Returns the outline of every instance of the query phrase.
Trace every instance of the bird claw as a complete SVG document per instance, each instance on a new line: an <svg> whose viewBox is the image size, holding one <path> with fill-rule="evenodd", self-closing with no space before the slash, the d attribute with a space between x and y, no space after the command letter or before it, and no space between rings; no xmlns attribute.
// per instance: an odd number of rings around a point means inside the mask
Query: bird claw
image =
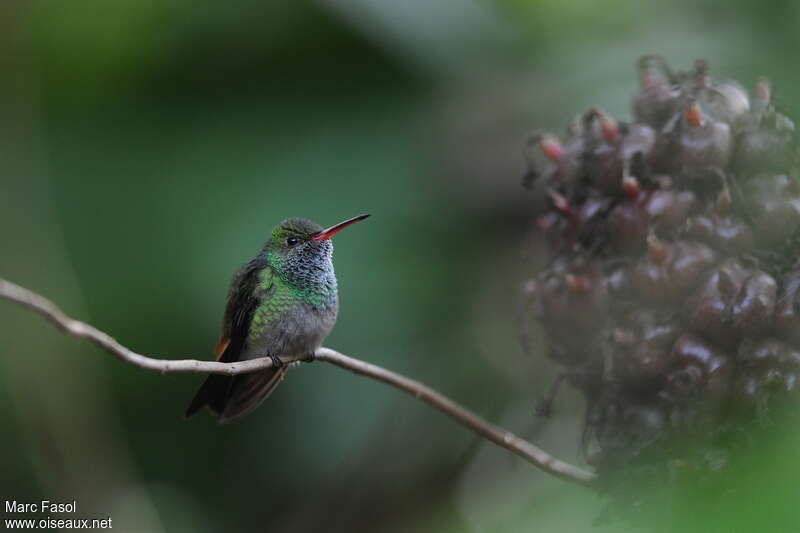
<svg viewBox="0 0 800 533"><path fill-rule="evenodd" d="M309 363L310 363L316 360L315 351L314 353L313 351L309 353L306 358L302 360L302 362Z"/></svg>
<svg viewBox="0 0 800 533"><path fill-rule="evenodd" d="M284 364L283 362L278 356L274 355L267 356L271 359L273 367L277 369L282 367Z"/></svg>

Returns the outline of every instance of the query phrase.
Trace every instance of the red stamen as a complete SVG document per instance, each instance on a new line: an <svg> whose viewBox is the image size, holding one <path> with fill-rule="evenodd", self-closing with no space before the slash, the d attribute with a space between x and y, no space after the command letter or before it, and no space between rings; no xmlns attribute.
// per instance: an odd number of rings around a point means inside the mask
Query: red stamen
<svg viewBox="0 0 800 533"><path fill-rule="evenodd" d="M541 139L540 144L543 153L548 159L555 163L559 162L564 157L564 149L560 142L555 137L546 136Z"/></svg>
<svg viewBox="0 0 800 533"><path fill-rule="evenodd" d="M638 181L635 177L627 176L622 177L622 189L626 196L631 200L635 200L639 197L641 193L641 189L640 185Z"/></svg>
<svg viewBox="0 0 800 533"><path fill-rule="evenodd" d="M704 120L703 116L702 111L697 103L689 104L685 110L684 115L686 119L691 125L695 127L699 127L704 124Z"/></svg>
<svg viewBox="0 0 800 533"><path fill-rule="evenodd" d="M550 196L553 202L555 207L564 214L572 218L576 216L574 211L566 197L561 194L554 191L550 191Z"/></svg>
<svg viewBox="0 0 800 533"><path fill-rule="evenodd" d="M618 123L610 116L603 112L599 112L598 115L599 123L602 135L609 144L616 144L618 141L620 136Z"/></svg>
<svg viewBox="0 0 800 533"><path fill-rule="evenodd" d="M565 277L566 284L573 292L580 293L585 293L589 291L591 287L591 282L587 276L581 275L567 274Z"/></svg>

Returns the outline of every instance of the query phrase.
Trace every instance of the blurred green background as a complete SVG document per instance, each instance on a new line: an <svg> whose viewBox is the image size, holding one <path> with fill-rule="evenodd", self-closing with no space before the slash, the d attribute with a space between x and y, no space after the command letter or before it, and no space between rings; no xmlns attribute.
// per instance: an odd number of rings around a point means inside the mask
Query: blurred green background
<svg viewBox="0 0 800 533"><path fill-rule="evenodd" d="M0 7L0 275L42 293L140 352L168 358L212 357L229 279L236 267L257 252L272 225L288 216L306 216L326 225L365 211L374 217L337 237L335 258L342 302L339 323L326 345L420 379L563 458L577 462L582 403L572 390L558 398L556 416L544 426L531 413L556 370L539 351L526 355L517 344L519 287L531 270L525 252L533 220L529 199L520 186L524 137L536 127L556 129L587 106L600 105L625 118L635 83L633 63L641 53L662 53L678 68L707 57L717 75L750 81L763 74L772 78L778 98L789 111L800 90L800 72L795 68L800 8L796 2L651 2L390 0L189 2L184 0L5 0ZM186 423L181 416L201 376L149 373L121 363L87 343L62 336L40 318L7 303L0 303L0 497L22 501L77 499L79 517L112 517L116 531L564 532L626 530L626 525L592 526L606 502L591 492L550 478L393 389L319 363L295 370L268 403L239 423L220 427L205 413ZM652 520L653 529L668 531L709 510L703 531L792 531L797 522L797 467L789 468L800 438L789 436L752 463L763 475L743 479L741 491L753 508L686 497Z"/></svg>

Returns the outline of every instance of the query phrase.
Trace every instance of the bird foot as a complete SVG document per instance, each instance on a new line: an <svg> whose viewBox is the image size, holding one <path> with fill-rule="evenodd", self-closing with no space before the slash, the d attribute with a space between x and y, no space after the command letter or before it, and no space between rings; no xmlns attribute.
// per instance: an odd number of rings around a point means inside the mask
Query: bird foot
<svg viewBox="0 0 800 533"><path fill-rule="evenodd" d="M278 356L274 355L270 355L268 356L272 361L273 368L277 368L275 369L281 368L284 364L283 362Z"/></svg>
<svg viewBox="0 0 800 533"><path fill-rule="evenodd" d="M310 352L305 359L302 360L302 362L310 363L311 362L315 361L316 357L315 352Z"/></svg>

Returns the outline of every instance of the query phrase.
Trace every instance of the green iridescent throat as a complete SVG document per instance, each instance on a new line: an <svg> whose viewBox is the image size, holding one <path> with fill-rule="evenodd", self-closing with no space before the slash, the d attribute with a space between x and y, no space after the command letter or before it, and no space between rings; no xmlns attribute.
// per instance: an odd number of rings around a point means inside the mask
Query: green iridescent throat
<svg viewBox="0 0 800 533"><path fill-rule="evenodd" d="M280 277L274 275L268 266L261 277L262 281L259 287L267 296L263 298L252 319L251 334L257 336L262 329L283 316L285 312L295 306L303 304L322 308L335 306L337 302L336 279L332 276L330 282L321 285L302 288L292 285Z"/></svg>
<svg viewBox="0 0 800 533"><path fill-rule="evenodd" d="M317 307L327 307L335 305L337 301L337 285L335 276L331 271L330 274L317 282L296 284L278 275L274 281L276 288L276 292L285 292L292 300Z"/></svg>

